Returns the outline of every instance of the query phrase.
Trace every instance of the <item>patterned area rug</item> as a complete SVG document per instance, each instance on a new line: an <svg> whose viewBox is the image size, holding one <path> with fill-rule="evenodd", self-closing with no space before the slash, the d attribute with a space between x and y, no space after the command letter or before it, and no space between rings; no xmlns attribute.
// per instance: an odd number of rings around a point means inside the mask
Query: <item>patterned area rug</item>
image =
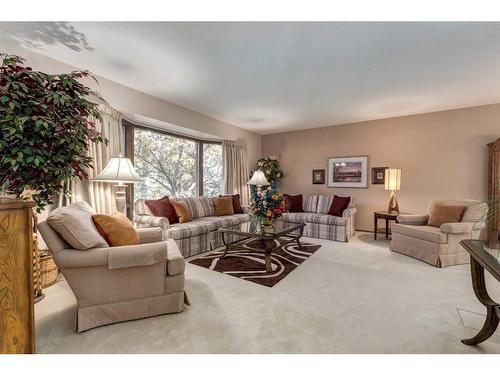
<svg viewBox="0 0 500 375"><path fill-rule="evenodd" d="M260 284L265 286L272 287L285 277L319 249L322 245L317 245L301 242L302 248L301 251L295 242L285 245L283 248L272 253L271 257L273 272L267 273L265 269L265 257L263 252L252 249L252 247L259 247L259 242L255 239L251 239L238 244L245 247L245 249L230 249L228 253L223 259L219 259L225 251L223 249L189 261L191 263L212 270Z"/></svg>

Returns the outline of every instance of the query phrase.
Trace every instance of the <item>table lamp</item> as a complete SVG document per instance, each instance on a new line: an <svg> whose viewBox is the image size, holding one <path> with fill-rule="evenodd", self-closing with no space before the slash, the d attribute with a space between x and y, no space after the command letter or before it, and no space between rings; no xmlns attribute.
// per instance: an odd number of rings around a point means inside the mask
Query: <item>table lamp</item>
<svg viewBox="0 0 500 375"><path fill-rule="evenodd" d="M385 190L391 190L391 195L390 200L388 208L388 213L393 214L399 214L399 208L395 192L396 191L400 190L401 180L401 169L387 168L385 171Z"/></svg>
<svg viewBox="0 0 500 375"><path fill-rule="evenodd" d="M132 183L143 182L143 179L138 174L129 159L125 157L120 153L118 157L112 158L109 160L105 168L92 181L109 182L118 183L115 186L115 198L117 209L118 211L123 213L126 205L126 190L125 183Z"/></svg>
<svg viewBox="0 0 500 375"><path fill-rule="evenodd" d="M259 170L256 170L249 181L246 183L249 185L263 186L267 186L271 184L267 181L267 180L263 172Z"/></svg>

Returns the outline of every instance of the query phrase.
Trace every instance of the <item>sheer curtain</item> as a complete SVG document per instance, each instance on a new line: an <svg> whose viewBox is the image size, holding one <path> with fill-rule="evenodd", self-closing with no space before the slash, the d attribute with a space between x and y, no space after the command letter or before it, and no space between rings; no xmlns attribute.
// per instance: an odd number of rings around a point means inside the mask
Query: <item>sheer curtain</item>
<svg viewBox="0 0 500 375"><path fill-rule="evenodd" d="M225 194L240 194L242 205L249 205L249 191L247 183L249 179L248 161L246 145L239 144L235 142L225 140L222 142L223 148L223 189Z"/></svg>
<svg viewBox="0 0 500 375"><path fill-rule="evenodd" d="M89 168L88 173L88 179L80 181L75 180L70 183L71 196L66 203L61 201L59 205L81 201L85 201L91 205L98 213L110 214L116 211L116 206L112 183L97 182L93 182L92 178L96 177L104 168L110 159L117 156L124 151L124 139L122 123L122 114L112 108L101 99L97 98L91 99L99 104L99 110L103 121L96 120L96 130L100 131L103 137L107 138L109 141L108 145L101 143L92 143L88 153L94 159L93 164L94 168Z"/></svg>

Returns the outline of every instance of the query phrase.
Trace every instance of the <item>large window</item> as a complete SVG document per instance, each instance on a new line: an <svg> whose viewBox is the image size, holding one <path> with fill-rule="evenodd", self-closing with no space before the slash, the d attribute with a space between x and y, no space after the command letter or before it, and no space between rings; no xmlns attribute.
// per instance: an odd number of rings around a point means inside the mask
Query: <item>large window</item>
<svg viewBox="0 0 500 375"><path fill-rule="evenodd" d="M133 155L134 165L140 176L145 179L144 183L134 184L134 199L141 198L155 199L166 195L170 197L190 197L199 195L214 196L219 195L222 190L222 147L220 143L206 141L177 136L164 132L133 125L125 122L130 127L127 133L128 152Z"/></svg>

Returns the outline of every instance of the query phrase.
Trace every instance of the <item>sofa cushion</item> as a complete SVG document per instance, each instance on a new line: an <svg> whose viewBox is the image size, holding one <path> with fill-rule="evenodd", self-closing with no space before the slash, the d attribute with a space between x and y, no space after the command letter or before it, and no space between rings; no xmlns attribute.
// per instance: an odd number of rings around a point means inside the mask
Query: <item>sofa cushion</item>
<svg viewBox="0 0 500 375"><path fill-rule="evenodd" d="M488 207L487 203L475 202L465 202L465 209L461 219L462 222L473 222L484 221L488 212Z"/></svg>
<svg viewBox="0 0 500 375"><path fill-rule="evenodd" d="M427 224L431 226L438 227L445 223L453 223L460 222L462 216L465 209L465 205L448 205L436 203L432 207L429 213L429 218Z"/></svg>
<svg viewBox="0 0 500 375"><path fill-rule="evenodd" d="M209 220L205 220L205 218L197 218L190 222L181 224L177 223L170 226L166 232L167 238L178 239L182 239L200 235L205 234L218 229L217 223Z"/></svg>
<svg viewBox="0 0 500 375"><path fill-rule="evenodd" d="M207 217L203 218L204 220L212 222L217 228L217 229L220 228L235 225L240 224L249 220L249 216L246 214L233 214L235 215L225 216L215 216Z"/></svg>
<svg viewBox="0 0 500 375"><path fill-rule="evenodd" d="M83 250L87 250L93 248L108 247L106 240L100 235L92 220L93 209L85 202L77 202L66 206L58 208L51 213L47 219L48 224L74 249Z"/></svg>
<svg viewBox="0 0 500 375"><path fill-rule="evenodd" d="M173 201L171 202L174 207L178 220L179 223L184 223L192 221L192 215L185 203L181 202Z"/></svg>
<svg viewBox="0 0 500 375"><path fill-rule="evenodd" d="M303 195L303 201L302 203L304 212L316 212L317 208L318 196L316 195Z"/></svg>
<svg viewBox="0 0 500 375"><path fill-rule="evenodd" d="M334 216L328 214L308 213L283 213L283 220L290 222L309 223L314 223L330 225L341 226L345 226L347 222L346 218Z"/></svg>
<svg viewBox="0 0 500 375"><path fill-rule="evenodd" d="M199 218L207 216L214 216L214 211L213 198L210 198L202 196L201 197L179 198L171 199L174 201L183 202L188 208L192 215L193 219Z"/></svg>
<svg viewBox="0 0 500 375"><path fill-rule="evenodd" d="M334 196L331 206L328 213L330 215L341 217L344 211L349 205L351 198L352 197L343 197L335 195Z"/></svg>
<svg viewBox="0 0 500 375"><path fill-rule="evenodd" d="M121 212L116 212L110 215L98 214L92 215L92 219L99 232L105 239L109 246L119 246L136 245L140 243L140 238L138 233L129 219Z"/></svg>
<svg viewBox="0 0 500 375"><path fill-rule="evenodd" d="M213 198L215 216L222 216L233 215L233 213L234 215L232 198L230 196L226 196L224 197L219 197Z"/></svg>
<svg viewBox="0 0 500 375"><path fill-rule="evenodd" d="M178 223L177 215L174 207L167 196L164 196L163 198L155 200L146 200L145 205L150 209L154 216L167 218L170 224Z"/></svg>
<svg viewBox="0 0 500 375"><path fill-rule="evenodd" d="M303 198L302 194L297 195L293 196L288 194L284 194L283 196L285 203L285 207L286 211L291 212L303 212Z"/></svg>
<svg viewBox="0 0 500 375"><path fill-rule="evenodd" d="M447 243L447 236L444 232L443 234L440 229L432 226L424 225L414 225L396 224L392 224L391 229L392 232L407 236L424 240L435 243L442 244Z"/></svg>
<svg viewBox="0 0 500 375"><path fill-rule="evenodd" d="M243 209L241 205L240 196L239 194L236 194L232 195L222 195L218 196L221 197L230 196L232 199L233 213L236 214L241 214L243 213Z"/></svg>

